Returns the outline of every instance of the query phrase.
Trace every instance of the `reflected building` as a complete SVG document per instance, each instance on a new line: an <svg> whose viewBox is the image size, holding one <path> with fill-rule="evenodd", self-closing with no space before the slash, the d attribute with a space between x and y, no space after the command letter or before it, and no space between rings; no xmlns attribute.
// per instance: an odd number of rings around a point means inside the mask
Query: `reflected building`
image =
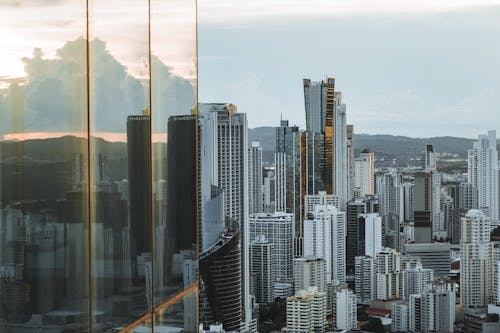
<svg viewBox="0 0 500 333"><path fill-rule="evenodd" d="M151 223L152 219L151 214L152 188L151 183L152 179L151 170L151 124L149 115L137 115L127 117L127 153L129 194L130 198L129 202L132 248L132 256L140 256L144 253L150 253Z"/></svg>

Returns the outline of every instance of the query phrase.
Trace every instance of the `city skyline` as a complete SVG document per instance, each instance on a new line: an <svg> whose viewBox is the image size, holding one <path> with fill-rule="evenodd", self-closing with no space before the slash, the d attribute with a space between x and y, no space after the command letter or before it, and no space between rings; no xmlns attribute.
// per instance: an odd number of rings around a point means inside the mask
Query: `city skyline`
<svg viewBox="0 0 500 333"><path fill-rule="evenodd" d="M293 124L305 129L301 79L311 77L318 79L332 76L338 79L338 89L344 91L344 100L347 105L347 122L356 124L354 133L405 135L422 138L437 136L463 136L474 138L474 133L484 132L491 127L500 129L500 119L497 115L500 102L497 92L500 88L497 38L500 24L497 19L500 9L498 1L450 1L409 3L355 1L348 4L344 1L318 1L316 5L295 0L286 10L259 2L252 8L237 4L230 13L224 1L208 1L199 3L199 99L206 102L230 101L249 114L249 128L278 123L280 113ZM213 18L214 13L219 13L217 20Z"/></svg>

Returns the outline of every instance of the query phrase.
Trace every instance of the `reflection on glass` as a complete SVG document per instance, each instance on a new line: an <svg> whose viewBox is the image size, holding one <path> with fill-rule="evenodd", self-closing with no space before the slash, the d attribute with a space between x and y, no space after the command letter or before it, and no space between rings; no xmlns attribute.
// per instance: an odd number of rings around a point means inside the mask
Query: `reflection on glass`
<svg viewBox="0 0 500 333"><path fill-rule="evenodd" d="M68 0L61 2L19 2L18 6L1 5L0 32L7 31L6 52L0 52L0 332L27 332L45 330L52 332L114 332L141 325L152 328L140 321L155 311L154 304L166 309L175 296L189 288L193 291L197 286L196 229L196 106L196 2L147 0L95 1Z"/></svg>
<svg viewBox="0 0 500 333"><path fill-rule="evenodd" d="M196 103L195 87L196 79L196 1L171 0L167 1L151 0L151 82L152 128L154 141L152 150L154 195L153 200L154 250L153 254L154 274L155 305L161 304L171 296L197 283L196 232L197 208L196 194L197 184L196 178L197 156L196 136L197 131L195 107Z"/></svg>
<svg viewBox="0 0 500 333"><path fill-rule="evenodd" d="M120 2L119 6L114 2L91 1L89 9L89 27L90 49L89 67L90 87L90 156L92 249L93 324L95 328L112 329L132 322L151 310L151 275L153 270L151 260L151 143L148 89L149 83L148 56L148 1L129 0ZM120 142L111 142L112 135L122 134Z"/></svg>
<svg viewBox="0 0 500 333"><path fill-rule="evenodd" d="M7 14L0 21L0 31L7 31L9 35L3 42L0 60L0 292L0 332L30 332L34 331L69 332L88 330L88 220L88 204L86 191L87 175L83 168L83 161L87 160L87 80L85 28L85 9L83 1L36 4L24 2L17 6L6 7L0 4L0 11ZM65 23L60 20L59 12L65 12ZM27 22L19 22L22 17Z"/></svg>
<svg viewBox="0 0 500 333"><path fill-rule="evenodd" d="M167 308L155 314L154 328L154 332L176 332L193 333L197 332L197 291L193 291Z"/></svg>

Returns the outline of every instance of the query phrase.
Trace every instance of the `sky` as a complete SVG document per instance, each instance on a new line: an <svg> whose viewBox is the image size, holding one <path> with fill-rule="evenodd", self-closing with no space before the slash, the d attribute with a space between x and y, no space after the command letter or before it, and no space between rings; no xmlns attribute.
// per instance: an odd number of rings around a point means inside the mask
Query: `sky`
<svg viewBox="0 0 500 333"><path fill-rule="evenodd" d="M248 113L249 127L278 126L281 114L293 124L305 127L302 79L321 80L328 76L336 78L336 89L342 91L347 108L347 122L354 124L356 133L406 135L414 137L455 136L474 138L490 129L500 130L500 1L475 1L469 0L435 1L310 0L272 1L259 0L253 1L198 0L199 102L231 102L237 105L239 111Z"/></svg>
<svg viewBox="0 0 500 333"><path fill-rule="evenodd" d="M200 102L231 102L237 105L240 112L248 112L249 126L278 126L280 115L303 128L305 123L302 78L318 81L330 76L336 77L336 89L342 91L347 108L347 121L354 124L356 133L409 135L415 137L444 136L476 137L490 129L500 129L500 0L246 0L198 0L198 96ZM0 53L0 92L19 77L27 77L22 58L35 59L34 48L40 48L44 60L48 65L51 59L61 62L58 53L67 43L85 35L85 0L0 0L0 37L5 46ZM115 72L123 77L122 72L136 79L143 79L147 73L147 1L129 0L109 0L105 2L90 1L90 37L105 41L104 57L107 53L120 64ZM193 4L182 0L152 0L152 51L171 73L192 82L195 76Z"/></svg>

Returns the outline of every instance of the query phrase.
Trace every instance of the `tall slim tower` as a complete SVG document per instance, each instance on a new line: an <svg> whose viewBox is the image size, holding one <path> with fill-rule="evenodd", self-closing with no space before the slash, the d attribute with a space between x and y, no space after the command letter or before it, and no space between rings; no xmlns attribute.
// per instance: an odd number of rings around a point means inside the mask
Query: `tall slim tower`
<svg viewBox="0 0 500 333"><path fill-rule="evenodd" d="M479 135L478 140L473 143L473 149L468 151L468 182L478 189L478 201L479 209L483 210L488 213L492 224L497 224L499 219L499 206L498 157L498 152L496 146L496 131L488 131L488 135Z"/></svg>
<svg viewBox="0 0 500 333"><path fill-rule="evenodd" d="M135 256L151 251L151 232L150 228L151 222L152 185L151 162L151 153L150 149L151 145L150 115L136 115L127 117L127 154L128 166L129 202L131 234L131 238L133 246L132 255Z"/></svg>
<svg viewBox="0 0 500 333"><path fill-rule="evenodd" d="M248 212L249 199L248 178L248 131L246 114L237 112L236 106L232 104L216 103L200 103L199 108L199 118L213 119L211 123L215 128L214 144L217 149L217 184L224 192L224 214L239 224L241 246L242 303L243 323L245 328L249 329L252 319L250 297L249 272L249 235ZM201 159L209 157L200 156Z"/></svg>
<svg viewBox="0 0 500 333"><path fill-rule="evenodd" d="M323 149L324 163L324 168L322 173L322 177L324 184L324 190L329 194L335 194L335 177L334 173L335 161L335 144L334 140L335 130L335 78L327 78L326 80L318 82L313 82L309 79L303 79L306 120L306 130L310 133L318 133L324 135L324 145Z"/></svg>
<svg viewBox="0 0 500 333"><path fill-rule="evenodd" d="M355 169L354 154L354 125L346 125L346 133L347 155L347 159L348 181L348 188L347 197L348 201L352 200L354 196Z"/></svg>
<svg viewBox="0 0 500 333"><path fill-rule="evenodd" d="M493 295L493 244L490 240L490 218L479 210L470 210L462 220L462 228L461 249L462 255L460 281L461 295L462 305L466 308L485 307L492 301Z"/></svg>
<svg viewBox="0 0 500 333"><path fill-rule="evenodd" d="M250 166L249 171L250 178L249 179L249 213L259 213L263 211L263 206L262 183L263 179L262 170L262 149L259 141L253 141L249 150L249 162Z"/></svg>

